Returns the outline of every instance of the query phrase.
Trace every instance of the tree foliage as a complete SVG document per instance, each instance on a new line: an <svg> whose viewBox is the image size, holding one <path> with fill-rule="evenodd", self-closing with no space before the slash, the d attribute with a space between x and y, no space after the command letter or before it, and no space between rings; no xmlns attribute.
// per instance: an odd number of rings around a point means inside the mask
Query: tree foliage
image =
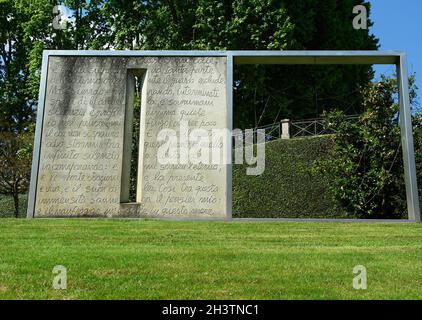
<svg viewBox="0 0 422 320"><path fill-rule="evenodd" d="M91 2L90 6L97 13L100 23L94 23L93 30L100 30L96 39L91 42L96 50L101 48L167 50L183 49L210 50L372 50L378 48L378 41L366 30L355 30L352 26L353 15L351 10L355 5L364 4L369 8L369 4L359 0L296 1L292 0L231 0L217 1L205 0L177 1L173 0L159 1L155 0L126 2L115 1ZM278 121L284 118L298 119L318 116L326 109L340 108L349 114L361 112L362 98L357 90L359 86L366 84L373 76L371 67L367 66L239 66L235 67L234 118L234 127L249 128Z"/></svg>
<svg viewBox="0 0 422 320"><path fill-rule="evenodd" d="M52 27L54 16L52 9L60 1L40 0L0 0L1 16L2 76L0 82L3 124L26 122L31 117L36 103L39 81L42 49L157 49L236 50L355 50L376 49L378 41L366 30L354 30L352 26L353 15L352 9L355 5L364 4L369 7L369 3L359 0L309 0L305 1L287 0L225 0L221 1L205 0L152 0L140 1L104 0L64 0L72 15L66 18L68 22L65 29L57 30ZM252 127L277 121L284 118L293 118L297 119L317 116L327 109L340 108L349 114L361 112L362 98L356 90L358 85L365 85L372 76L371 67L365 66L237 66L235 70L235 109L234 115L235 127Z"/></svg>
<svg viewBox="0 0 422 320"><path fill-rule="evenodd" d="M19 194L26 192L28 188L30 178L32 154L33 132L32 125L29 131L16 134L9 132L0 132L0 194L3 194L12 196L14 201L15 216L18 217L19 209Z"/></svg>
<svg viewBox="0 0 422 320"><path fill-rule="evenodd" d="M359 118L358 122L347 121L343 111L333 111L325 114L325 125L334 129L338 132L333 137L334 147L330 158L316 163L313 169L330 176L332 181L330 188L335 198L337 205L353 216L363 218L403 218L406 211L406 198L404 182L404 177L398 106L396 97L397 93L397 84L395 79L383 77L379 82L370 84L362 90L364 111ZM414 128L417 134L420 135L420 123L418 117L414 117ZM416 99L416 89L414 85L414 78L411 78L411 97Z"/></svg>
<svg viewBox="0 0 422 320"><path fill-rule="evenodd" d="M38 96L42 50L47 49L67 49L72 47L69 39L69 32L65 30L55 30L52 26L53 16L53 7L60 1L40 0L0 0L0 120L0 131L18 131L26 130L29 123L33 121L34 113Z"/></svg>

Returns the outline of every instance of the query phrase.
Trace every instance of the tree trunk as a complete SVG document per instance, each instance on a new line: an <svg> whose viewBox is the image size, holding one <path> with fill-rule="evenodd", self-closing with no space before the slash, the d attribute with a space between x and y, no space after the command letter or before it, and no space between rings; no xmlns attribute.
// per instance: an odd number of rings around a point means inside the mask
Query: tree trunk
<svg viewBox="0 0 422 320"><path fill-rule="evenodd" d="M176 26L178 23L178 17L176 7L173 1L174 0L168 0L168 4L173 21L173 22Z"/></svg>
<svg viewBox="0 0 422 320"><path fill-rule="evenodd" d="M13 193L14 206L15 214L15 218L18 218L19 216L19 195L16 191L15 193Z"/></svg>
<svg viewBox="0 0 422 320"><path fill-rule="evenodd" d="M224 3L224 11L225 21L228 22L232 19L232 1L230 0L225 0Z"/></svg>
<svg viewBox="0 0 422 320"><path fill-rule="evenodd" d="M76 49L79 50L79 25L80 21L79 8L79 0L75 0L75 35Z"/></svg>

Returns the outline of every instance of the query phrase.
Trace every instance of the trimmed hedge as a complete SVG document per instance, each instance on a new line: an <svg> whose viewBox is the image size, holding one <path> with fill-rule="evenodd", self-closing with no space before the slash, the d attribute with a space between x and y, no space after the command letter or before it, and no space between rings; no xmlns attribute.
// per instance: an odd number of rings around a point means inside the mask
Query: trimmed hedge
<svg viewBox="0 0 422 320"><path fill-rule="evenodd" d="M259 176L246 176L246 169L248 165L233 165L233 217L274 218L344 218L345 214L334 210L333 198L329 191L327 178L320 175L311 174L310 170L314 161L328 157L332 146L331 135L270 141L266 143L266 165L264 173Z"/></svg>

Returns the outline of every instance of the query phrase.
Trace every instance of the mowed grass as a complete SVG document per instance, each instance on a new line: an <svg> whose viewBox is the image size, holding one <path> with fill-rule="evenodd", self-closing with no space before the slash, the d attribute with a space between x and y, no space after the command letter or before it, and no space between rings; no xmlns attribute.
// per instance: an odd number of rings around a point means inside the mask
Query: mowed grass
<svg viewBox="0 0 422 320"><path fill-rule="evenodd" d="M369 223L243 222L185 222L141 220L53 219L0 219L0 298L5 299L422 299L422 224L398 223L391 224ZM65 265L68 273L68 290L53 290L52 285L53 276L52 270L55 265ZM363 265L367 268L368 290L355 290L352 285L354 275L352 270L355 265Z"/></svg>

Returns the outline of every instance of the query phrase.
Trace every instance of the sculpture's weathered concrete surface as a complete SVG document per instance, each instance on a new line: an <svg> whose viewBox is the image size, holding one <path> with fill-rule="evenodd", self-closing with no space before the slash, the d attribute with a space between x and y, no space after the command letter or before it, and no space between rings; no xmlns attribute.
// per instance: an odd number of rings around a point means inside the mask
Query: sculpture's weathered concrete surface
<svg viewBox="0 0 422 320"><path fill-rule="evenodd" d="M36 193L35 217L50 216L97 216L102 217L125 216L135 217L143 216L211 218L226 218L226 166L224 162L217 164L196 164L185 158L194 142L192 140L183 150L183 143L190 133L189 129L180 131L180 125L186 125L191 129L205 129L211 138L212 129L225 129L227 125L226 86L226 57L93 57L55 56L49 58L39 170ZM129 154L127 146L131 143L130 122L133 94L130 87L133 75L143 76L138 184L138 195L136 204L123 204L127 199ZM157 136L162 129L175 129L182 150L173 163L167 164L159 163L157 156L159 149L167 141L158 141ZM218 148L223 149L224 144L219 144Z"/></svg>

